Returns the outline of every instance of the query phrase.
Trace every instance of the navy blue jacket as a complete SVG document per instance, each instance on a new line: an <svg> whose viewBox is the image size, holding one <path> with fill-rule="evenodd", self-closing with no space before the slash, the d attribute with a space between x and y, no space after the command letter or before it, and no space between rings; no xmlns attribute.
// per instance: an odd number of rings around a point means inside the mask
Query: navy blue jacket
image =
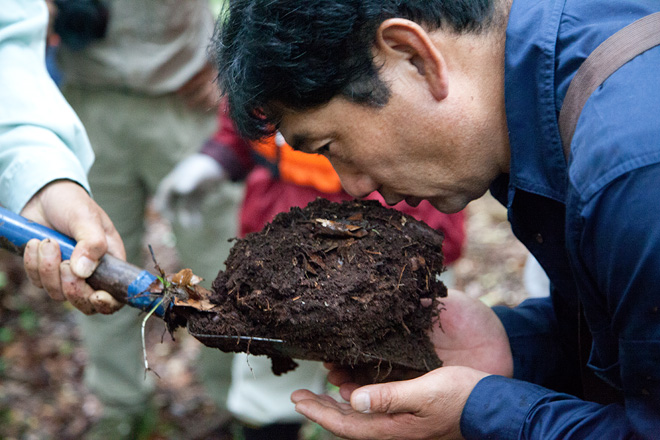
<svg viewBox="0 0 660 440"><path fill-rule="evenodd" d="M505 101L511 148L511 172L494 181L490 192L507 207L514 234L527 246L548 273L552 286L550 298L527 300L514 309L496 308L510 339L514 360L514 380L492 375L482 380L471 394L460 421L463 435L469 439L581 439L660 438L660 46L648 51L621 67L591 96L583 110L574 135L568 168L563 153L556 120L569 84L581 63L603 40L637 19L660 10L659 0L514 0L507 30L505 65ZM621 403L604 404L578 398L582 393L578 332L580 303L593 339L587 365L600 379L601 388L611 387L621 393Z"/></svg>

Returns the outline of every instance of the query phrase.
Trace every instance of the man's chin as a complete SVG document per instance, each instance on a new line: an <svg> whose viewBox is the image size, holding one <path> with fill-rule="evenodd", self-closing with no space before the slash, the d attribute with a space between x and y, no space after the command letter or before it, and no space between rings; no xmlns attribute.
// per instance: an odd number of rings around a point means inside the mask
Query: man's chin
<svg viewBox="0 0 660 440"><path fill-rule="evenodd" d="M416 207L425 199L418 197L409 196L405 198L406 203L411 206L414 207Z"/></svg>
<svg viewBox="0 0 660 440"><path fill-rule="evenodd" d="M428 199L431 205L437 210L446 214L451 214L456 213L462 210L466 207L469 202L464 201L460 199L452 198L454 199L445 198L441 198L437 197Z"/></svg>

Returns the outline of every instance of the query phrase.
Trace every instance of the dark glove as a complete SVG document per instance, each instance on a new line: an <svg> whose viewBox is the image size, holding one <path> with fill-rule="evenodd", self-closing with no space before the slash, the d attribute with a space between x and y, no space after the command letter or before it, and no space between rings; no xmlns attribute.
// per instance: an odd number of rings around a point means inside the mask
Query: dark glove
<svg viewBox="0 0 660 440"><path fill-rule="evenodd" d="M227 177L222 167L216 160L205 154L198 153L190 156L178 163L170 173L162 180L157 189L153 200L154 206L164 217L171 221L177 221L185 227L199 227L203 222L201 209L203 201L210 191L214 191Z"/></svg>

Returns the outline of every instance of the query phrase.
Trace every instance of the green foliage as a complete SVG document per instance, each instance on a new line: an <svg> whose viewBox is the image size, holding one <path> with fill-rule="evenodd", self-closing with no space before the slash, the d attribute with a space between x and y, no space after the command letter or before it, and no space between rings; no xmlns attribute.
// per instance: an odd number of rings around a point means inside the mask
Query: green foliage
<svg viewBox="0 0 660 440"><path fill-rule="evenodd" d="M4 289L8 284L9 280L6 272L4 271L0 271L0 289Z"/></svg>
<svg viewBox="0 0 660 440"><path fill-rule="evenodd" d="M14 337L14 333L12 329L8 327L1 327L0 330L0 343L5 344L7 344L13 341Z"/></svg>
<svg viewBox="0 0 660 440"><path fill-rule="evenodd" d="M162 283L164 287L164 291L166 291L169 287L170 289L171 283L163 276L162 276L156 275L157 279Z"/></svg>
<svg viewBox="0 0 660 440"><path fill-rule="evenodd" d="M39 325L38 318L37 314L33 310L29 308L22 308L19 315L19 323L20 327L28 333L31 334L35 333Z"/></svg>
<svg viewBox="0 0 660 440"><path fill-rule="evenodd" d="M69 340L65 340L61 342L58 348L58 350L59 354L65 356L69 356L74 352L75 346L74 342Z"/></svg>

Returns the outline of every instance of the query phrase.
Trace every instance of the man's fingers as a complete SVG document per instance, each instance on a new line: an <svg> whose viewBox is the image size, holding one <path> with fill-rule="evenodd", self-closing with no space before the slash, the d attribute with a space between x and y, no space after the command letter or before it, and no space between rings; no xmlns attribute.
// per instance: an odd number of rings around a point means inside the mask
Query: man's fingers
<svg viewBox="0 0 660 440"><path fill-rule="evenodd" d="M296 403L303 400L310 399L315 399L319 397L319 396L312 392L308 390L304 389L300 389L295 391L291 394L291 402ZM333 402L337 403L334 399L330 398Z"/></svg>
<svg viewBox="0 0 660 440"><path fill-rule="evenodd" d="M182 98L189 107L194 108L201 108L208 110L219 105L220 99L219 91L213 82L215 75L213 70L209 65L199 72L185 84L177 90L177 94Z"/></svg>
<svg viewBox="0 0 660 440"><path fill-rule="evenodd" d="M342 405L346 405L349 409L350 407L350 405L337 402L334 398L326 394L320 394L322 395L317 395L319 399L333 405L335 404Z"/></svg>
<svg viewBox="0 0 660 440"><path fill-rule="evenodd" d="M62 264L58 244L53 240L33 240L28 243L24 255L24 266L32 283L47 290L52 299L62 300L67 299L76 307L87 314L95 313L95 306L105 313L118 308L118 304L103 293L96 293L85 281L94 271L103 255L108 253L119 259L125 259L125 251L122 240L109 217L90 197L86 190L77 183L66 180L56 180L46 185L38 191L22 209L21 214L27 218L71 237L77 242L69 261Z"/></svg>
<svg viewBox="0 0 660 440"><path fill-rule="evenodd" d="M340 395L344 400L349 401L350 401L351 397L352 394L355 390L360 388L360 384L348 382L343 384L339 387L339 391Z"/></svg>
<svg viewBox="0 0 660 440"><path fill-rule="evenodd" d="M71 255L71 267L74 273L79 277L84 279L89 277L94 271L100 259L108 251L108 244L106 240L105 231L101 230L100 223L95 222L91 222L83 225L75 225L73 229L77 232L73 238L78 241Z"/></svg>
<svg viewBox="0 0 660 440"><path fill-rule="evenodd" d="M73 237L77 242L71 256L71 268L76 275L81 278L88 278L96 268L100 259L108 251L108 245L105 232L100 221L76 221L71 225L71 229L75 232Z"/></svg>
<svg viewBox="0 0 660 440"><path fill-rule="evenodd" d="M121 237L115 227L108 215L103 212L101 213L102 219L102 224L106 234L107 246L107 253L113 256L122 260L126 260L126 254L124 245Z"/></svg>
<svg viewBox="0 0 660 440"><path fill-rule="evenodd" d="M31 239L26 245L23 257L24 267L28 277L33 284L39 288L43 288L43 286L40 279L38 267L38 254L40 241L37 239ZM64 300L63 296L62 298L58 300Z"/></svg>
<svg viewBox="0 0 660 440"><path fill-rule="evenodd" d="M71 304L84 313L88 315L96 313L96 311L93 305L89 300L90 297L93 293L93 289L82 279L76 276L73 272L69 261L64 261L59 267L61 275L62 285L62 289L66 298Z"/></svg>
<svg viewBox="0 0 660 440"><path fill-rule="evenodd" d="M310 391L305 389L300 389L302 390L297 390L292 393L291 398L292 402L295 403L308 399L317 400L319 403L328 407L336 408L345 412L352 412L352 409L349 404L335 401L335 399L328 395L322 394L323 395L318 395Z"/></svg>
<svg viewBox="0 0 660 440"><path fill-rule="evenodd" d="M346 383L355 381L353 377L352 370L347 369L343 368L339 368L337 369L331 369L328 373L327 378L330 383L336 386L340 386ZM333 368L337 368L334 365Z"/></svg>
<svg viewBox="0 0 660 440"><path fill-rule="evenodd" d="M94 271L98 265L101 258L107 253L109 253L118 258L125 259L125 251L122 240L111 221L104 212L98 212L95 214L101 217L93 221L85 221L82 218L80 222L74 223L72 227L76 231L73 237L77 242L71 256L71 267L74 274L83 279L88 278Z"/></svg>
<svg viewBox="0 0 660 440"><path fill-rule="evenodd" d="M192 92L184 95L182 97L189 108L196 108L208 111L218 107L220 99L219 95L216 91L214 86L210 84L204 84Z"/></svg>
<svg viewBox="0 0 660 440"><path fill-rule="evenodd" d="M464 367L446 367L428 373L422 377L406 381L364 386L353 391L349 406L304 390L297 391L291 396L297 411L341 438L356 439L430 439L449 439L460 438L460 418L466 401L474 386L488 374Z"/></svg>
<svg viewBox="0 0 660 440"><path fill-rule="evenodd" d="M40 242L38 246L37 256L38 272L40 281L42 286L48 293L51 298L57 300L64 300L60 280L59 266L61 262L61 258L59 246L55 240L46 239Z"/></svg>
<svg viewBox="0 0 660 440"><path fill-rule="evenodd" d="M91 303L96 312L103 314L111 314L120 309L124 305L118 301L114 298L107 292L103 291L96 291L91 295L90 300Z"/></svg>
<svg viewBox="0 0 660 440"><path fill-rule="evenodd" d="M96 268L98 264L98 260L94 260L85 255L81 253L85 251L81 251L78 255L74 256L73 253L71 259L72 269L76 275L83 279L87 278L93 273Z"/></svg>
<svg viewBox="0 0 660 440"><path fill-rule="evenodd" d="M339 437L348 439L399 438L407 437L406 431L410 424L411 415L369 414L357 413L351 406L318 396L306 390L298 390L292 396L292 400L296 405L294 409L312 421L319 424Z"/></svg>

